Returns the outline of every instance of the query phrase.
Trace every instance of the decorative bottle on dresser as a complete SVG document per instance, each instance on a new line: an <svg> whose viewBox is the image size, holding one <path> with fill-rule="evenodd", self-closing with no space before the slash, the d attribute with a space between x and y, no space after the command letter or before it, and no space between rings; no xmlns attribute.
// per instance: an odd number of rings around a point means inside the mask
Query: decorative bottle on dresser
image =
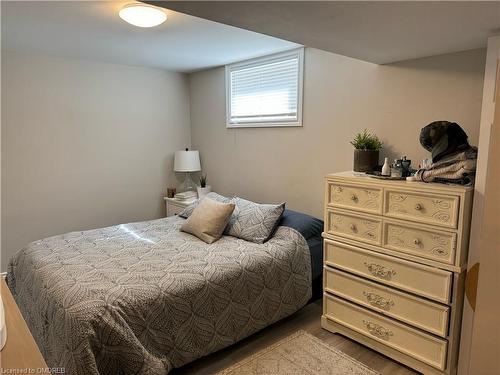
<svg viewBox="0 0 500 375"><path fill-rule="evenodd" d="M389 158L387 157L385 157L384 163L382 168L381 175L386 176L390 176L391 174L391 168L389 162Z"/></svg>

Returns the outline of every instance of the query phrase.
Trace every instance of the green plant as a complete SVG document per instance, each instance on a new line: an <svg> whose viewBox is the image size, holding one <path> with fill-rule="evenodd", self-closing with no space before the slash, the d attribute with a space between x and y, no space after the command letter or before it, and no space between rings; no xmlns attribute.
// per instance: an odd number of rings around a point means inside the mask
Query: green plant
<svg viewBox="0 0 500 375"><path fill-rule="evenodd" d="M200 180L200 187L205 188L206 186L207 181L207 177L206 173L204 176L203 173L200 177L199 182Z"/></svg>
<svg viewBox="0 0 500 375"><path fill-rule="evenodd" d="M377 151L381 149L383 145L382 141L375 135L369 134L366 128L364 131L356 135L354 139L350 142L354 147L355 149L364 150L372 150Z"/></svg>

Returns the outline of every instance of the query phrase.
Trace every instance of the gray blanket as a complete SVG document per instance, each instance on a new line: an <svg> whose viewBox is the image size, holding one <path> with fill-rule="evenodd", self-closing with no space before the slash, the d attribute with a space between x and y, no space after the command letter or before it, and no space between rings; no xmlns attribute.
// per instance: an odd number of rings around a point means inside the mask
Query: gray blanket
<svg viewBox="0 0 500 375"><path fill-rule="evenodd" d="M9 265L8 284L49 367L64 367L68 374L166 374L172 369L227 346L293 313L306 304L311 295L311 279L310 258L306 241L298 232L286 227L279 227L274 237L264 244L256 244L227 236L209 245L190 235L179 231L183 218L172 218L114 226L106 228L56 236L33 242L13 257Z"/></svg>

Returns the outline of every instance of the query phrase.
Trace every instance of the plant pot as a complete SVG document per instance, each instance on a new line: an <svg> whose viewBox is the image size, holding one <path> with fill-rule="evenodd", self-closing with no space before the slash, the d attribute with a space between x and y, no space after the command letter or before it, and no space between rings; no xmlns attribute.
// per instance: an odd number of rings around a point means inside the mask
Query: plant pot
<svg viewBox="0 0 500 375"><path fill-rule="evenodd" d="M379 158L379 150L364 150L354 149L354 160L353 171L358 172L369 172L373 171L378 164Z"/></svg>
<svg viewBox="0 0 500 375"><path fill-rule="evenodd" d="M200 199L204 197L206 195L211 192L211 186L201 187L198 186L197 188L198 198Z"/></svg>

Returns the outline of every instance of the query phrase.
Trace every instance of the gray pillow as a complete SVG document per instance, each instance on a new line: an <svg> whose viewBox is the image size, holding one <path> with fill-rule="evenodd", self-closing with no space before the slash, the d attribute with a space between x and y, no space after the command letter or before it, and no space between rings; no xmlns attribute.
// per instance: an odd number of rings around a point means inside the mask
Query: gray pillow
<svg viewBox="0 0 500 375"><path fill-rule="evenodd" d="M237 197L231 200L235 204L235 208L224 233L238 238L257 243L263 243L271 237L275 230L285 208L285 203L277 205L267 204L259 204Z"/></svg>
<svg viewBox="0 0 500 375"><path fill-rule="evenodd" d="M230 203L232 199L218 194L214 192L211 192L201 199L199 199L195 200L192 204L188 206L177 215L179 216L186 219L191 216L191 215L195 208L199 205L200 201L207 197L218 202L225 203Z"/></svg>

